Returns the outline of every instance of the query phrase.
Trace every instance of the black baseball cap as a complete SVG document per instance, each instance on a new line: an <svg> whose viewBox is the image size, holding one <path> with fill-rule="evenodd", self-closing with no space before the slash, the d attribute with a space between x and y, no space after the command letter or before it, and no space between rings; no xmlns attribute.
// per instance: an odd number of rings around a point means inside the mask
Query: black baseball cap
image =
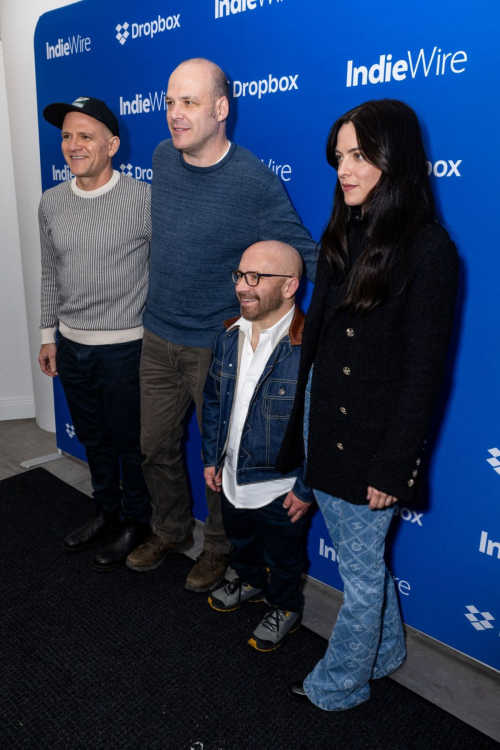
<svg viewBox="0 0 500 750"><path fill-rule="evenodd" d="M95 98L82 96L77 98L72 104L62 103L56 103L50 104L43 109L43 117L51 124L60 129L62 129L65 116L70 112L81 112L103 123L111 132L115 136L119 136L119 126L117 118L103 101Z"/></svg>

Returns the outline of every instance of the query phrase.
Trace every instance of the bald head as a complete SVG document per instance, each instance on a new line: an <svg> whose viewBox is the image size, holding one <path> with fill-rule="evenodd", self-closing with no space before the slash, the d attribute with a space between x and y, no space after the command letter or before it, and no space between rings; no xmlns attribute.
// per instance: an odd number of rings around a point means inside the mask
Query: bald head
<svg viewBox="0 0 500 750"><path fill-rule="evenodd" d="M293 277L300 280L303 268L303 261L298 251L292 246L282 242L273 240L269 240L256 243L248 248L244 253L241 260L240 265L241 270L251 270L263 273L274 273ZM243 264L246 266L253 263L255 267L243 268ZM263 270L265 265L266 271Z"/></svg>
<svg viewBox="0 0 500 750"><path fill-rule="evenodd" d="M226 75L222 69L215 63L205 58L191 58L181 63L176 69L174 73L181 70L185 71L188 66L198 68L198 72L205 76L211 88L212 96L214 101L222 97L226 97L228 101L230 95L229 86Z"/></svg>
<svg viewBox="0 0 500 750"><path fill-rule="evenodd" d="M172 73L169 79L166 96L167 114L167 121L172 137L173 146L181 151L186 161L199 167L211 166L219 161L227 151L229 146L226 136L226 122L229 112L229 103L226 95L227 85L224 75L220 68L210 61L200 58L195 58L181 63Z"/></svg>
<svg viewBox="0 0 500 750"><path fill-rule="evenodd" d="M236 285L236 293L240 302L242 316L253 323L260 330L273 326L292 308L302 271L302 260L300 254L291 246L278 241L265 241L253 244L243 253L239 266L241 277ZM250 273L263 275L260 277L252 277Z"/></svg>

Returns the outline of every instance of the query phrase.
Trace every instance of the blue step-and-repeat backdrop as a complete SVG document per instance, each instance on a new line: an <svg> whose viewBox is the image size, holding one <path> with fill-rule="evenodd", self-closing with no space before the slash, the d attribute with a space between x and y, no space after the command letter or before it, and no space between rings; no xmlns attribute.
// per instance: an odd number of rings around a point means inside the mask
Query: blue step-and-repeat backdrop
<svg viewBox="0 0 500 750"><path fill-rule="evenodd" d="M500 390L498 215L500 197L496 140L500 110L497 97L499 2L486 0L473 10L468 3L444 0L416 3L358 1L354 4L315 0L85 0L45 15L38 22L35 39L42 179L44 190L71 176L61 154L59 132L41 118L44 105L88 95L104 99L119 117L123 143L115 159L115 168L136 179L152 181L151 155L158 142L168 137L164 99L170 72L185 58L204 56L216 61L227 72L233 97L229 137L252 151L280 176L305 225L317 240L330 212L336 173L325 163L325 141L330 126L339 115L365 100L386 97L402 99L416 109L423 127L432 181L442 219L457 243L462 261L462 284L447 381L428 443L428 493L420 506L399 507L388 547L388 563L396 581L405 623L493 667L500 670ZM319 512L314 513L308 538L309 575L341 590L335 555ZM187 424L187 456L196 517L206 516L199 436L193 417ZM58 447L84 458L58 380L55 384ZM308 306L310 285L304 290L303 305Z"/></svg>

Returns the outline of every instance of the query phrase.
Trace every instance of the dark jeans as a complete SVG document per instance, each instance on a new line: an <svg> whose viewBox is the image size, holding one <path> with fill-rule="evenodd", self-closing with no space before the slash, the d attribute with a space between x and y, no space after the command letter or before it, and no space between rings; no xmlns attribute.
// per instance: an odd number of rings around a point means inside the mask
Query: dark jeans
<svg viewBox="0 0 500 750"><path fill-rule="evenodd" d="M301 576L305 563L304 549L302 534L305 516L293 524L282 505L286 495L282 495L269 504L259 509L245 509L235 508L222 493L222 508L224 524L228 538L233 545L230 560L230 564L242 580L258 588L265 586L267 575L266 566L271 571L266 596L267 601L280 609L301 612L303 601L300 591Z"/></svg>
<svg viewBox="0 0 500 750"><path fill-rule="evenodd" d="M211 349L184 346L168 342L145 329L140 369L141 397L141 445L146 458L142 468L152 497L154 532L163 539L180 542L190 534L194 525L194 520L191 513L191 501L182 458L181 443L184 419L191 402L195 401L198 424L201 430L203 391L211 359ZM221 554L230 552L230 544L226 537L222 521L220 495L206 487L206 495L209 514L204 525L204 549Z"/></svg>
<svg viewBox="0 0 500 750"><path fill-rule="evenodd" d="M64 389L77 437L85 448L91 475L94 499L108 511L114 511L122 507L122 516L142 522L148 522L151 515L150 498L141 467L144 458L140 449L140 409L139 368L142 340L110 345L83 345L61 337L57 348L57 369ZM120 486L120 465L122 474L122 490Z"/></svg>

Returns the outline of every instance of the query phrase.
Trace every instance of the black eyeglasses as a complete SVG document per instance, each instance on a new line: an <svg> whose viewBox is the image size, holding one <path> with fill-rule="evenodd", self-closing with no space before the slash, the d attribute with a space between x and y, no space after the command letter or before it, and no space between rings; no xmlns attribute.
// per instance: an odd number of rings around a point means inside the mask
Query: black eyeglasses
<svg viewBox="0 0 500 750"><path fill-rule="evenodd" d="M293 276L281 274L271 274L252 272L242 272L238 270L235 270L231 272L233 283L238 284L241 280L243 276L247 285L252 287L257 286L261 277L280 277L293 278Z"/></svg>

